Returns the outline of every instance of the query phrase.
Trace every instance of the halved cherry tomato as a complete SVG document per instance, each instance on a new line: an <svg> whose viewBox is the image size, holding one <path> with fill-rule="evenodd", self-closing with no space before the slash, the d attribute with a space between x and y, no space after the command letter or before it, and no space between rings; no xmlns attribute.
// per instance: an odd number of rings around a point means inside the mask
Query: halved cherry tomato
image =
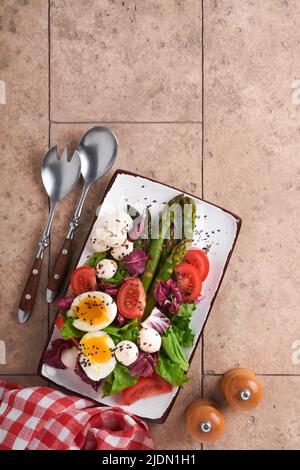
<svg viewBox="0 0 300 470"><path fill-rule="evenodd" d="M172 391L173 386L161 377L154 373L151 377L140 377L136 384L123 390L122 395L123 401L125 405L130 405L135 402L143 398L144 398L160 394L169 393Z"/></svg>
<svg viewBox="0 0 300 470"><path fill-rule="evenodd" d="M96 290L97 286L97 282L96 277L95 268L87 266L82 266L75 269L71 276L71 285L74 296L77 296L83 293L92 291Z"/></svg>
<svg viewBox="0 0 300 470"><path fill-rule="evenodd" d="M210 267L209 260L205 252L199 248L195 248L193 247L188 250L186 257L186 262L189 263L197 268L200 273L200 275L203 282L206 278L209 272Z"/></svg>
<svg viewBox="0 0 300 470"><path fill-rule="evenodd" d="M183 263L178 265L175 269L175 271L178 283L183 299L185 303L190 303L196 300L200 295L202 286L202 282L200 274L196 267L188 263Z"/></svg>
<svg viewBox="0 0 300 470"><path fill-rule="evenodd" d="M55 325L60 329L63 327L64 323L64 321L61 315L59 314L56 319L55 321Z"/></svg>
<svg viewBox="0 0 300 470"><path fill-rule="evenodd" d="M124 282L120 288L117 297L117 305L119 313L126 318L130 319L135 318L139 318L143 316L144 311L146 304L146 297L144 289L141 280L138 278L127 278Z"/></svg>

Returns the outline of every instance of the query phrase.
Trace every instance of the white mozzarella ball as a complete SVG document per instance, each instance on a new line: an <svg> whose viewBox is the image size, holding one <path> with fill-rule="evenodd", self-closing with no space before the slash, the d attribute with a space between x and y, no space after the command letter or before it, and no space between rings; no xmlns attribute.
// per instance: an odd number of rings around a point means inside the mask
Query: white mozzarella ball
<svg viewBox="0 0 300 470"><path fill-rule="evenodd" d="M117 224L123 228L127 231L128 231L132 228L133 222L133 221L129 214L124 211L121 211L116 214L111 214L101 219L100 223L109 227L114 225Z"/></svg>
<svg viewBox="0 0 300 470"><path fill-rule="evenodd" d="M110 248L106 241L103 237L101 233L102 232L97 231L97 227L94 227L94 229L92 231L90 240L92 249L95 251L93 252L98 252L100 253L108 251Z"/></svg>
<svg viewBox="0 0 300 470"><path fill-rule="evenodd" d="M78 353L78 349L75 345L68 349L64 349L61 354L61 360L65 367L68 368L75 369L75 368L77 361Z"/></svg>
<svg viewBox="0 0 300 470"><path fill-rule="evenodd" d="M128 231L132 228L133 222L130 216L125 212L121 212L117 214L111 214L107 216L100 218L96 225L94 227L92 231L91 238L91 243L94 251L101 252L107 251L111 248L115 248L120 246L124 244L127 238Z"/></svg>
<svg viewBox="0 0 300 470"><path fill-rule="evenodd" d="M158 352L161 346L161 337L157 331L155 329L151 328L142 328L139 333L138 338L138 342L140 349L144 351L144 352L153 353Z"/></svg>
<svg viewBox="0 0 300 470"><path fill-rule="evenodd" d="M121 260L126 256L130 254L133 250L134 245L132 241L126 240L123 244L119 246L112 249L111 254L116 260Z"/></svg>
<svg viewBox="0 0 300 470"><path fill-rule="evenodd" d="M107 246L111 248L117 246L121 245L125 241L127 236L127 232L125 228L115 221L108 225L103 225L95 227L93 234L94 238L93 239L94 244L96 243L100 244L101 243L104 247Z"/></svg>
<svg viewBox="0 0 300 470"><path fill-rule="evenodd" d="M108 234L106 239L108 244L112 248L122 245L125 241L127 237L127 230L117 222L115 222L106 228Z"/></svg>
<svg viewBox="0 0 300 470"><path fill-rule="evenodd" d="M133 364L136 360L139 354L137 345L131 341L125 340L124 340L117 344L117 345L115 349L115 356L118 361L122 364L126 366Z"/></svg>
<svg viewBox="0 0 300 470"><path fill-rule="evenodd" d="M118 267L117 263L113 260L108 259L104 259L100 261L99 262L96 267L96 275L99 279L103 279L107 280L112 278L118 269Z"/></svg>

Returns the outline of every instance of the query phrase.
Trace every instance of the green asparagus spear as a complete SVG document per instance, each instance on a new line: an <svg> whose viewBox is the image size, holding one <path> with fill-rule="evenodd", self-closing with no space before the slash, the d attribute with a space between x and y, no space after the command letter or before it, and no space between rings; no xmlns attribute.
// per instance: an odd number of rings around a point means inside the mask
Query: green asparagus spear
<svg viewBox="0 0 300 470"><path fill-rule="evenodd" d="M168 254L162 253L157 275L152 283L147 296L147 302L144 316L147 317L151 312L156 302L154 295L154 291L156 286L159 281L167 281L172 275L176 267L183 259L186 253L187 248L191 244L196 220L196 206L194 201L188 196L183 196L179 201L182 209L183 239L179 240L174 239L174 231L173 234L173 238L171 238L171 244L165 243L165 250L170 250ZM171 222L174 226L174 217ZM172 236L172 229L171 234Z"/></svg>
<svg viewBox="0 0 300 470"><path fill-rule="evenodd" d="M192 238L195 226L196 216L196 206L194 202L191 198L187 196L183 196L180 202L181 214L179 214L181 220L175 219L176 215L175 213L171 211L171 218L170 237L163 242L163 247L158 269L162 266L167 258L170 254L174 246L178 244L181 239L188 238ZM176 233L176 223L178 230L178 226L182 229L180 234L180 238L175 238Z"/></svg>
<svg viewBox="0 0 300 470"><path fill-rule="evenodd" d="M156 300L154 296L154 292L155 288L159 281L167 281L172 275L176 267L183 259L186 253L187 247L191 244L192 240L190 239L183 239L172 249L171 253L167 258L161 267L151 286L147 296L147 301L145 310L144 314L144 318L147 318L150 314L154 306L155 306Z"/></svg>
<svg viewBox="0 0 300 470"><path fill-rule="evenodd" d="M174 239L175 229L173 221L170 226L170 234L169 238L165 239L163 245L161 257L159 263L160 266L167 258L171 252L173 247L174 247Z"/></svg>
<svg viewBox="0 0 300 470"><path fill-rule="evenodd" d="M143 250L147 253L148 251L151 238L151 214L149 210L147 210L147 216L145 228L144 227L144 232L142 238L142 246Z"/></svg>
<svg viewBox="0 0 300 470"><path fill-rule="evenodd" d="M183 208L183 226L182 237L185 238L193 238L196 220L196 205L194 201L194 200L187 196L184 196L184 197L181 204Z"/></svg>
<svg viewBox="0 0 300 470"><path fill-rule="evenodd" d="M141 278L145 292L147 292L153 279L156 270L160 259L163 247L164 241L168 234L170 227L171 219L170 212L170 208L176 204L180 204L184 197L182 194L175 197L166 205L161 214L159 235L158 238L152 239L150 242L147 254L149 255L149 259L146 265L145 270Z"/></svg>

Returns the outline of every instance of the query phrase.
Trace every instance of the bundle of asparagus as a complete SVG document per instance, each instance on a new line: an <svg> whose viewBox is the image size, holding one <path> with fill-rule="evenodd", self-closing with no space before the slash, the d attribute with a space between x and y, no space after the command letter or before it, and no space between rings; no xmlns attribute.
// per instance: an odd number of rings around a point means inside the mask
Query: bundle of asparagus
<svg viewBox="0 0 300 470"><path fill-rule="evenodd" d="M190 246L195 226L196 214L196 206L194 201L189 197L182 194L170 200L161 213L160 220L160 229L158 238L152 239L149 244L147 252L149 259L147 263L142 277L142 281L147 297L147 302L144 317L145 318L150 314L155 304L154 290L159 281L167 281L172 275L176 267L183 259L186 253L187 248ZM178 225L180 225L182 238L178 238Z"/></svg>

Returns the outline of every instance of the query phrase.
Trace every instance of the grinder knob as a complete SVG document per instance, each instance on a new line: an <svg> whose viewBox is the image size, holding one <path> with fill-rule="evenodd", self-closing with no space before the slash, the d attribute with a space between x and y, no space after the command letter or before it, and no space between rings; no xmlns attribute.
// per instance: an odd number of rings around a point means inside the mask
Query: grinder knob
<svg viewBox="0 0 300 470"><path fill-rule="evenodd" d="M262 384L254 373L250 369L244 368L234 368L224 374L221 384L221 390L225 398L231 407L236 410L249 410L254 408L262 401L263 391Z"/></svg>
<svg viewBox="0 0 300 470"><path fill-rule="evenodd" d="M215 441L223 435L224 431L224 417L214 402L206 399L198 399L190 404L186 410L186 416L185 414L187 430L192 439L202 442L207 441Z"/></svg>

